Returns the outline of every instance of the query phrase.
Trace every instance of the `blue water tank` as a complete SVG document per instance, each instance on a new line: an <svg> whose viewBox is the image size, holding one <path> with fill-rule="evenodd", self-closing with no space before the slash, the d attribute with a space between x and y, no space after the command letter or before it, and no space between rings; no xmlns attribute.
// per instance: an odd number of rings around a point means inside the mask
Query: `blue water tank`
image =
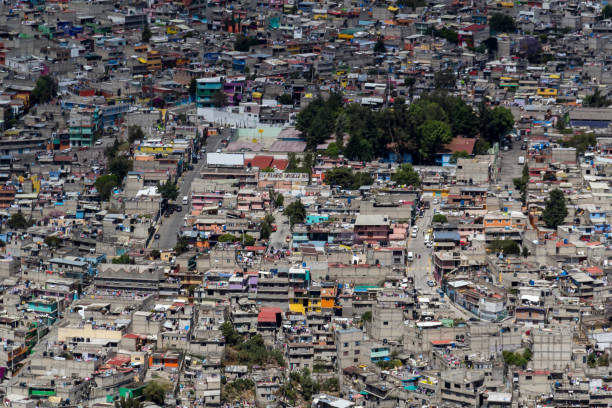
<svg viewBox="0 0 612 408"><path fill-rule="evenodd" d="M535 284L534 280L530 280L529 283L530 286L534 286Z"/></svg>

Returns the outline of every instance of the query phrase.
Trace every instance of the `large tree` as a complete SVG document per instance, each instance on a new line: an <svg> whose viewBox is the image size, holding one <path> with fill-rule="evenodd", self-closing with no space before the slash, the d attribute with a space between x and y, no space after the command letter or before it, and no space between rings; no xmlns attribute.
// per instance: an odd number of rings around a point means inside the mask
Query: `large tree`
<svg viewBox="0 0 612 408"><path fill-rule="evenodd" d="M168 181L163 184L159 183L156 188L158 193L160 194L163 199L168 200L176 200L178 196L179 192L178 188L176 183Z"/></svg>
<svg viewBox="0 0 612 408"><path fill-rule="evenodd" d="M566 205L565 197L562 191L558 189L554 189L549 193L549 197L545 203L545 208L542 214L542 218L547 228L555 229L562 224L568 213Z"/></svg>
<svg viewBox="0 0 612 408"><path fill-rule="evenodd" d="M496 32L508 32L508 33L516 31L516 26L513 18L507 15L499 13L494 13L491 17L489 22L490 30Z"/></svg>
<svg viewBox="0 0 612 408"><path fill-rule="evenodd" d="M32 92L32 98L34 103L44 103L48 102L56 96L58 90L58 86L55 80L51 77L47 75L44 75L38 78L34 89Z"/></svg>
<svg viewBox="0 0 612 408"><path fill-rule="evenodd" d="M113 174L106 174L100 176L95 180L94 185L95 186L99 196L102 201L106 201L109 199L112 192L114 188L120 185L117 176Z"/></svg>
<svg viewBox="0 0 612 408"><path fill-rule="evenodd" d="M420 147L419 152L423 160L430 160L434 154L438 152L443 145L449 143L452 139L452 132L450 127L447 123L435 120L429 120L418 128L420 136Z"/></svg>
<svg viewBox="0 0 612 408"><path fill-rule="evenodd" d="M303 223L306 217L306 210L304 204L298 199L286 207L284 213L289 219L291 226L299 223Z"/></svg>
<svg viewBox="0 0 612 408"><path fill-rule="evenodd" d="M480 120L481 136L487 141L491 143L499 142L514 126L514 118L510 110L504 107L496 107L492 110L482 104L479 112L480 116Z"/></svg>
<svg viewBox="0 0 612 408"><path fill-rule="evenodd" d="M400 185L407 185L416 187L420 186L421 182L419 175L414 169L411 164L402 164L398 169L395 174L392 175L391 179Z"/></svg>

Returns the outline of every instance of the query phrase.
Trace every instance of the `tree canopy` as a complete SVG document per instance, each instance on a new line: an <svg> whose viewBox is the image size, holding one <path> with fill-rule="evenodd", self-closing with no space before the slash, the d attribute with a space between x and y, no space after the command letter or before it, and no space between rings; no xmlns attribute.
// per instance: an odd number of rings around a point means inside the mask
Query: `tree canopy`
<svg viewBox="0 0 612 408"><path fill-rule="evenodd" d="M25 217L21 211L11 215L9 218L7 222L7 226L12 229L24 229L29 227L30 223Z"/></svg>
<svg viewBox="0 0 612 408"><path fill-rule="evenodd" d="M423 95L409 106L404 103L402 98L397 98L392 108L375 109L357 104L344 104L342 96L334 93L328 99L316 98L297 115L296 126L301 132L307 143L307 148L312 150L335 134L336 141L330 144L326 153L333 156L341 154L352 160L370 161L394 151L398 155L417 152L421 154L413 160L428 163L435 157L436 150L455 136L476 137L480 131L482 139L477 143L483 152L490 146L483 142L496 142L513 127L514 121L510 111L502 107L490 108L483 104L477 113L459 97L452 96L442 91ZM420 128L428 121L441 122L445 125L428 123L426 127ZM343 142L345 134L350 135L346 146ZM423 138L423 132L435 130L434 134L427 134Z"/></svg>
<svg viewBox="0 0 612 408"><path fill-rule="evenodd" d="M152 36L152 33L148 25L149 24L145 24L141 34L141 41L144 43L148 43L150 40Z"/></svg>
<svg viewBox="0 0 612 408"><path fill-rule="evenodd" d="M106 174L101 176L100 176L95 180L94 185L95 186L99 196L102 201L106 201L109 199L113 189L120 185L117 176L113 174Z"/></svg>
<svg viewBox="0 0 612 408"><path fill-rule="evenodd" d="M128 141L129 143L133 143L138 140L142 140L145 139L145 135L141 127L136 125L134 126L129 126L128 129Z"/></svg>
<svg viewBox="0 0 612 408"><path fill-rule="evenodd" d="M176 183L168 181L163 184L158 183L156 187L157 191L163 199L168 200L176 200L179 194L179 190Z"/></svg>
<svg viewBox="0 0 612 408"><path fill-rule="evenodd" d="M565 197L562 191L558 189L554 189L549 194L549 198L545 202L545 209L543 210L542 217L546 227L554 229L561 225L568 214L568 211L566 205Z"/></svg>
<svg viewBox="0 0 612 408"><path fill-rule="evenodd" d="M386 49L384 41L382 37L379 37L377 41L374 46L373 51L377 54L384 54L386 51Z"/></svg>
<svg viewBox="0 0 612 408"><path fill-rule="evenodd" d="M612 5L608 4L603 8L602 13L602 15L604 19L612 18Z"/></svg>
<svg viewBox="0 0 612 408"><path fill-rule="evenodd" d="M582 105L586 107L593 107L597 108L602 107L607 107L612 105L612 101L601 94L601 93L598 87L594 92L594 93L586 96L583 101Z"/></svg>
<svg viewBox="0 0 612 408"><path fill-rule="evenodd" d="M251 37L242 35L238 35L234 43L234 50L244 52L248 52L251 46L258 45L262 42L261 41L255 37Z"/></svg>
<svg viewBox="0 0 612 408"><path fill-rule="evenodd" d="M345 189L357 189L362 186L366 185L370 185L374 182L372 178L368 173L359 172L355 173L352 169L344 167L338 167L328 170L325 174L325 183L331 186L338 185Z"/></svg>
<svg viewBox="0 0 612 408"><path fill-rule="evenodd" d="M291 227L292 226L299 223L303 223L306 217L306 210L304 204L298 199L290 204L285 208L284 213L289 219Z"/></svg>
<svg viewBox="0 0 612 408"><path fill-rule="evenodd" d="M44 103L48 102L56 96L58 90L58 86L56 81L51 77L47 75L43 75L37 79L34 90L32 92L32 98L34 103Z"/></svg>
<svg viewBox="0 0 612 408"><path fill-rule="evenodd" d="M500 33L504 32L508 33L516 31L516 26L513 18L505 14L499 13L494 13L491 17L489 22L490 30L496 32Z"/></svg>
<svg viewBox="0 0 612 408"><path fill-rule="evenodd" d="M419 174L416 172L411 164L402 164L398 169L395 174L392 175L391 179L400 185L404 185L417 187L420 186L421 182Z"/></svg>

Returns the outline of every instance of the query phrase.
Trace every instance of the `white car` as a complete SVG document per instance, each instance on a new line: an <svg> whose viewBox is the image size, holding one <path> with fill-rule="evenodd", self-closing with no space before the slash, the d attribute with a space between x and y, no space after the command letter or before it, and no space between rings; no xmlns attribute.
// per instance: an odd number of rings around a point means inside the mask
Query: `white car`
<svg viewBox="0 0 612 408"><path fill-rule="evenodd" d="M426 282L429 287L433 287L437 285L436 284L435 281L431 280L429 280Z"/></svg>

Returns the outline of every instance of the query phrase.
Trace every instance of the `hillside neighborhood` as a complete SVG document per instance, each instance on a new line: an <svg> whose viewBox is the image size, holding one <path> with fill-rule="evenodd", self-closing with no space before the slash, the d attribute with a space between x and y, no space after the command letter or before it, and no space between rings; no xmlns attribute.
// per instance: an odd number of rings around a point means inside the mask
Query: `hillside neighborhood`
<svg viewBox="0 0 612 408"><path fill-rule="evenodd" d="M566 0L520 1L400 0L376 1L217 0L147 1L5 0L0 5L0 392L5 407L143 408L170 407L435 408L612 407L612 159L612 4Z"/></svg>

